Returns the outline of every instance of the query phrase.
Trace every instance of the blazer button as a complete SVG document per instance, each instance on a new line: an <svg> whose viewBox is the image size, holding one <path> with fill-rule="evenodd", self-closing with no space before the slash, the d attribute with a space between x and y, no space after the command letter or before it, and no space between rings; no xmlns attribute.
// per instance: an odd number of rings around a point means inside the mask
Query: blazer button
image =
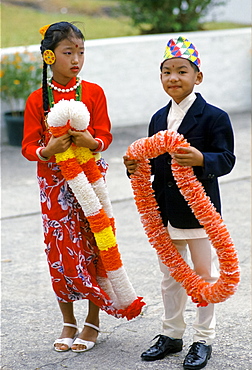
<svg viewBox="0 0 252 370"><path fill-rule="evenodd" d="M172 187L173 185L173 183L172 182L168 182L168 187Z"/></svg>
<svg viewBox="0 0 252 370"><path fill-rule="evenodd" d="M212 179L216 176L213 174L209 174L208 177L210 179Z"/></svg>

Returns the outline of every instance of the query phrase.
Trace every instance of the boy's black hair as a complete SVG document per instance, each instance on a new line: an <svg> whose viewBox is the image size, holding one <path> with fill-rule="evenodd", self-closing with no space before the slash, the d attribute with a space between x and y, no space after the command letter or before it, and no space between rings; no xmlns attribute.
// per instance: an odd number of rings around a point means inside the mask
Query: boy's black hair
<svg viewBox="0 0 252 370"><path fill-rule="evenodd" d="M181 59L185 59L189 61L191 65L195 72L200 72L200 71L197 65L192 62L189 60L185 58L183 58ZM161 63L160 67L160 71L162 72L162 68L165 61L169 59L166 59Z"/></svg>
<svg viewBox="0 0 252 370"><path fill-rule="evenodd" d="M58 44L62 41L66 39L70 40L74 37L84 40L85 39L83 33L73 23L65 22L56 22L58 23L51 24L48 28L45 33L44 38L41 42L40 49L42 56L45 50L50 50L54 51ZM47 64L43 60L43 76L42 80L43 102L43 108L46 116L48 112L49 103L47 87Z"/></svg>

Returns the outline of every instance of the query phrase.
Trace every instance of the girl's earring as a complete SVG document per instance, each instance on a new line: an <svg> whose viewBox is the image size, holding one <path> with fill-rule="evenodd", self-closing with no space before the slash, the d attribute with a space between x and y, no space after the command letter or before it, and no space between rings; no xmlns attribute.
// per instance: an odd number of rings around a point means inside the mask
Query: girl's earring
<svg viewBox="0 0 252 370"><path fill-rule="evenodd" d="M48 49L43 52L43 59L46 64L51 65L55 63L56 59L56 57L53 51Z"/></svg>

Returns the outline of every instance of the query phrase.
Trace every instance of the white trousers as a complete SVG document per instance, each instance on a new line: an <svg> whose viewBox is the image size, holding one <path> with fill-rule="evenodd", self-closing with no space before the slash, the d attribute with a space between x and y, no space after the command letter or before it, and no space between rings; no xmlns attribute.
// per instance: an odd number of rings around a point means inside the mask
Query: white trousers
<svg viewBox="0 0 252 370"><path fill-rule="evenodd" d="M160 268L163 275L161 286L162 295L164 307L163 330L163 334L172 338L181 339L186 328L186 324L184 318L184 314L187 301L187 295L185 289L171 277L167 266L162 263L160 259L159 260ZM186 262L188 262L187 254L188 246L190 251L194 271L206 281L209 282L215 282L219 276L217 267L218 263L217 255L208 238L201 238L199 239L173 240L174 244ZM193 342L200 341L205 341L205 345L211 345L215 335L215 327L216 323L215 316L214 304L208 304L208 307L196 307L196 317L193 326L195 331L193 339Z"/></svg>

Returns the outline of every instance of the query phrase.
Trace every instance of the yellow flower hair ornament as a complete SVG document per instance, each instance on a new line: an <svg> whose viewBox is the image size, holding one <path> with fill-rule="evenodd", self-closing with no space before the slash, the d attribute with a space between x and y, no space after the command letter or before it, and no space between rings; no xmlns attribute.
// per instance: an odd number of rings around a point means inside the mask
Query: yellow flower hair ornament
<svg viewBox="0 0 252 370"><path fill-rule="evenodd" d="M103 268L99 269L97 279L99 286L106 292L113 304L117 317L125 317L129 320L140 314L143 304L142 297L137 297L135 292L129 280L123 265L117 243L115 233L115 225L112 208L109 198L107 188L104 180L96 164L93 153L87 148L82 147L78 147L73 144L65 152L56 154L56 161L59 165L63 176L72 190L83 210L84 214L88 221L95 238L100 254ZM73 100L62 100L55 104L49 113L47 120L51 133L57 137L63 135L71 128L78 131L82 131L86 130L89 123L90 114L86 106L81 101L77 101Z"/></svg>
<svg viewBox="0 0 252 370"><path fill-rule="evenodd" d="M42 39L44 39L45 34L47 30L50 26L52 24L47 24L49 25L46 25L40 28L39 31L42 36Z"/></svg>
<svg viewBox="0 0 252 370"><path fill-rule="evenodd" d="M240 273L238 257L233 242L225 225L220 215L212 204L203 187L194 174L192 167L181 166L174 160L172 160L172 172L181 193L185 198L198 221L204 228L216 250L218 256L220 269L220 276L214 284L209 283L205 281L191 269L181 256L172 242L168 232L162 221L152 187L150 182L151 172L149 158L154 158L167 152L172 153L176 152L179 147L189 147L190 145L181 134L168 130L166 131L161 131L151 137L140 139L129 146L126 155L132 159L137 159L139 162L136 173L131 176L131 184L133 189L136 205L141 216L142 223L150 243L156 250L163 263L169 268L171 276L184 287L187 293L198 306L206 306L210 303L216 303L224 301L236 292L240 279Z"/></svg>
<svg viewBox="0 0 252 370"><path fill-rule="evenodd" d="M51 65L55 63L56 59L55 53L51 50L48 49L43 52L43 56L42 56L45 63L49 65Z"/></svg>

